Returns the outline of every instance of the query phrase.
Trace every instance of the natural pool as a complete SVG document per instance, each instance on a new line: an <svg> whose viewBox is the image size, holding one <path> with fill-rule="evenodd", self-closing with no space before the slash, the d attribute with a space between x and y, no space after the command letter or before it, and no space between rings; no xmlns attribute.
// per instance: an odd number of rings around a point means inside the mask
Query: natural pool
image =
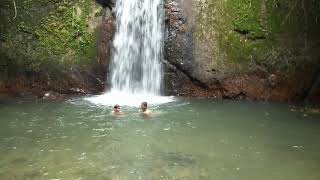
<svg viewBox="0 0 320 180"><path fill-rule="evenodd" d="M222 101L183 99L175 99L177 101L150 107L158 115L146 119L135 112L139 110L135 107L121 107L127 116L120 118L116 118L110 115L111 107L92 104L80 98L62 102L54 102L1 98L0 103L0 179L8 180L13 179L104 179L121 180L148 179L185 179L196 180L200 179L233 180L320 180L320 114L309 112L300 112L299 108L284 104L232 101Z"/></svg>

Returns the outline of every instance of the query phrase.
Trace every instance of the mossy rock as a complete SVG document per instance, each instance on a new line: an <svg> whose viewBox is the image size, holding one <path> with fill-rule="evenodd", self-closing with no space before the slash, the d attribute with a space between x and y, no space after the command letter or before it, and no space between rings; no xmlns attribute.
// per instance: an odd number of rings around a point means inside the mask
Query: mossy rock
<svg viewBox="0 0 320 180"><path fill-rule="evenodd" d="M273 1L267 0L203 0L196 3L196 30L194 34L196 41L209 43L218 45L211 45L212 49L208 53L215 54L210 56L212 59L213 68L226 72L238 74L260 71L271 72L280 72L284 74L290 74L301 70L302 67L308 69L319 63L319 53L318 53L320 38L320 23L318 22L320 17L320 2L309 0L302 1L296 0L277 0Z"/></svg>
<svg viewBox="0 0 320 180"><path fill-rule="evenodd" d="M0 61L6 68L13 67L10 71L16 69L21 69L27 71L35 71L39 70L43 67L63 67L67 68L76 65L89 65L94 63L94 59L96 55L96 28L97 23L94 23L102 13L102 8L94 2L90 0L76 1L67 0L63 1L53 0L55 1L43 0L27 0L15 1L16 9L16 17L13 1L9 0L3 0L0 5L0 20L1 24L0 35L1 44L0 57Z"/></svg>

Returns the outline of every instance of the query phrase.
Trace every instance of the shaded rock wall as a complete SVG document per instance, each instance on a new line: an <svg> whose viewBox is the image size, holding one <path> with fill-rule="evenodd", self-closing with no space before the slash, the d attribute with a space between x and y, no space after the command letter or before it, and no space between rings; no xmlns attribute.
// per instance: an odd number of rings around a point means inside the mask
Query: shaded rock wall
<svg viewBox="0 0 320 180"><path fill-rule="evenodd" d="M318 87L316 81L320 63L319 43L320 25L318 21L320 9L319 2L309 0L301 1L286 0L278 1L248 0L195 0L191 1L175 0L167 0L165 6L167 10L166 20L167 30L166 34L165 61L167 93L185 96L210 96L220 98L244 98L266 100L279 100L283 101L304 99L312 87ZM313 88L311 97L319 95L319 89Z"/></svg>
<svg viewBox="0 0 320 180"><path fill-rule="evenodd" d="M307 98L307 100L319 99L320 95L320 62L319 50L320 46L320 6L319 1L307 0L278 0L272 1L254 0L164 0L166 10L165 22L166 26L164 51L166 56L163 62L165 73L165 94L199 97L231 98L235 99L240 98L283 101L300 100ZM44 0L16 1L17 15L11 0L3 0L0 5L0 92L11 92L30 91L39 93L52 90L63 93L95 93L102 92L107 85L108 67L110 62L112 41L114 30L114 20L110 9L115 5L115 0L77 1L54 1Z"/></svg>
<svg viewBox="0 0 320 180"><path fill-rule="evenodd" d="M107 8L103 9L100 5L91 0L77 1L52 1L44 0L16 1L16 12L11 0L3 0L0 5L0 80L0 93L17 93L25 91L33 92L37 94L42 94L46 91L52 90L61 93L97 93L103 91L106 85L105 82L110 51L110 41L112 41L113 29L111 10ZM105 4L111 6L113 1L104 1Z"/></svg>

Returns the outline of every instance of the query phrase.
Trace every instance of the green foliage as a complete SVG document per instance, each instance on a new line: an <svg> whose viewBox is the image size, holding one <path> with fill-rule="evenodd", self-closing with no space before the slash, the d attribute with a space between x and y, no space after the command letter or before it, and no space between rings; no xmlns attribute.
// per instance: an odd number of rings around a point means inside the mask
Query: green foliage
<svg viewBox="0 0 320 180"><path fill-rule="evenodd" d="M39 39L41 45L47 49L48 49L54 54L65 54L73 56L77 55L81 58L86 58L90 60L88 56L93 54L89 54L90 50L93 48L95 40L95 35L87 29L89 28L88 21L88 14L90 5L90 1L84 1L84 4L64 3L60 3L56 4L58 10L54 13L50 13L48 17L44 18L39 29L35 32ZM61 59L62 62L65 59Z"/></svg>
<svg viewBox="0 0 320 180"><path fill-rule="evenodd" d="M265 27L263 27L261 22L260 15L261 1L253 0L228 0L226 4L226 9L230 10L230 15L233 17L232 24L235 30L248 33L252 36L262 36L264 35Z"/></svg>
<svg viewBox="0 0 320 180"><path fill-rule="evenodd" d="M234 73L240 73L254 71L258 68L267 71L280 71L285 74L297 71L303 66L317 63L318 53L311 51L319 41L320 23L315 22L319 16L320 6L318 6L316 1L282 0L267 1L261 0L206 0L197 2L196 15L197 28L195 34L196 40L212 43L213 63L217 65L219 69L223 63L224 71L231 71Z"/></svg>
<svg viewBox="0 0 320 180"><path fill-rule="evenodd" d="M92 63L95 55L96 43L96 36L94 27L90 27L90 23L94 18L97 9L91 0L76 0L78 1L66 0L62 1L58 0L32 0L16 1L18 16L14 20L14 11L11 0L5 0L0 4L1 19L1 31L0 38L2 42L0 53L0 61L11 66L19 67L36 71L44 67L80 65Z"/></svg>

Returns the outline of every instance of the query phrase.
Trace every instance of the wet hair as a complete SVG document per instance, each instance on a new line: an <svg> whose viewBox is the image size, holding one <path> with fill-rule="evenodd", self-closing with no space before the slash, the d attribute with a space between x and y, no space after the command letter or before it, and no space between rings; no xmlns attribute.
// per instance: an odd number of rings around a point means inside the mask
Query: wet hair
<svg viewBox="0 0 320 180"><path fill-rule="evenodd" d="M142 104L142 106L147 108L147 102L142 102L141 106Z"/></svg>
<svg viewBox="0 0 320 180"><path fill-rule="evenodd" d="M119 106L121 105L117 104L115 106L114 104L114 109L119 108L121 107Z"/></svg>

